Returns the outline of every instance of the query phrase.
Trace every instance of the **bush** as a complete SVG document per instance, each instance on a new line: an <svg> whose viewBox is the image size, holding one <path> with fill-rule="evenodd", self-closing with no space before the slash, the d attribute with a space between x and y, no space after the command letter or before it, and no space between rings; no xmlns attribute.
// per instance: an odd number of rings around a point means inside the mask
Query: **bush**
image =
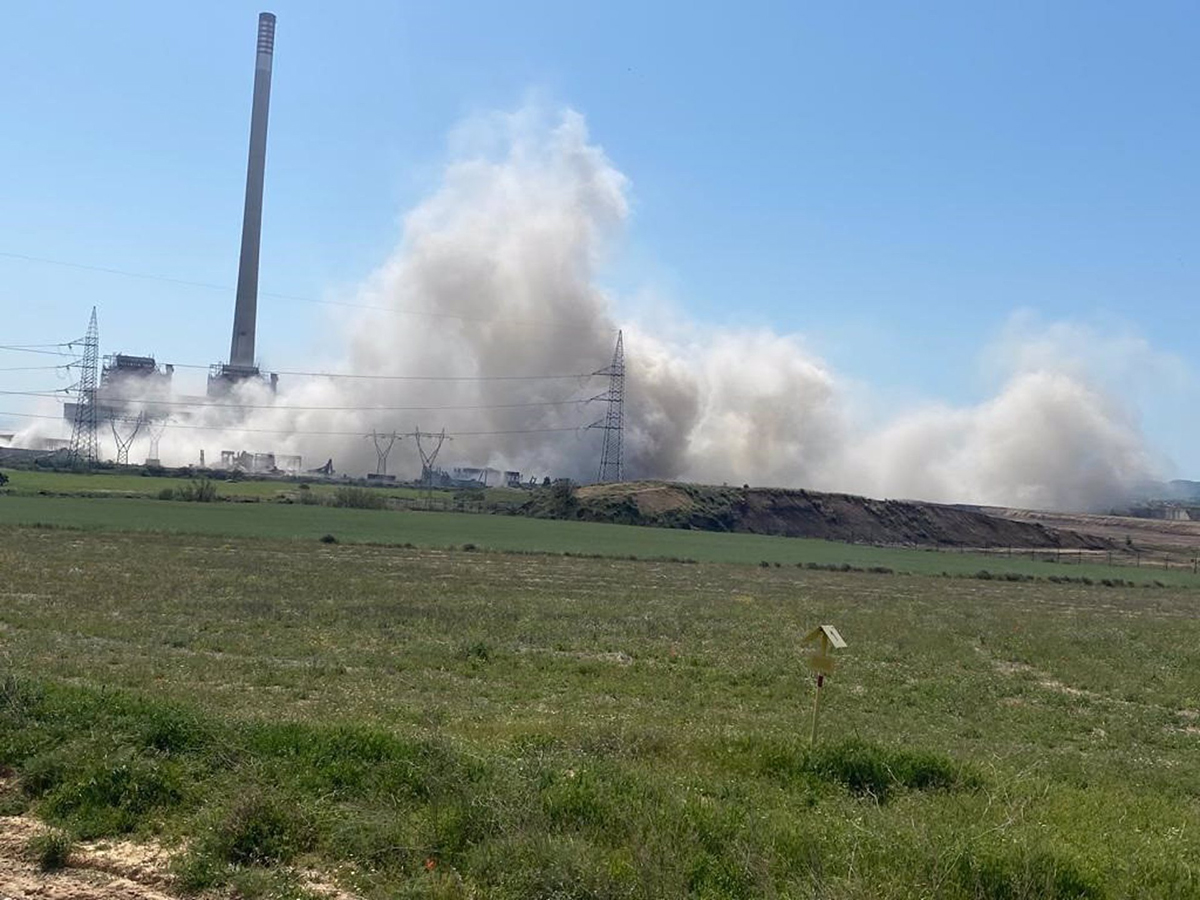
<svg viewBox="0 0 1200 900"><path fill-rule="evenodd" d="M484 641L474 641L474 642L462 645L459 649L458 656L463 659L485 662L491 661L492 653L490 648Z"/></svg>
<svg viewBox="0 0 1200 900"><path fill-rule="evenodd" d="M218 498L218 492L216 484L208 477L200 479L193 479L189 485L175 490L175 496L180 500L194 502L215 502Z"/></svg>
<svg viewBox="0 0 1200 900"><path fill-rule="evenodd" d="M300 505L321 505L323 501L321 494L311 490L308 484L301 484L299 488L298 498Z"/></svg>
<svg viewBox="0 0 1200 900"><path fill-rule="evenodd" d="M553 510L557 515L568 516L574 515L578 507L578 501L576 495L576 487L570 479L558 479L550 486L550 502Z"/></svg>
<svg viewBox="0 0 1200 900"><path fill-rule="evenodd" d="M1046 898L1050 900L1090 900L1104 896L1104 891L1070 859L1062 858L1043 850L1034 851L1019 847L999 849L970 849L959 858L956 873L958 882L967 896L990 900L1017 900L1021 898Z"/></svg>
<svg viewBox="0 0 1200 900"><path fill-rule="evenodd" d="M27 845L29 855L43 872L57 871L67 866L74 842L73 837L66 831L54 829L39 834L30 839Z"/></svg>
<svg viewBox="0 0 1200 900"><path fill-rule="evenodd" d="M343 508L370 509L385 509L387 505L386 499L384 495L362 487L345 486L337 489L334 498L334 505Z"/></svg>
<svg viewBox="0 0 1200 900"><path fill-rule="evenodd" d="M157 498L160 500L169 501L175 499L176 494L174 488L166 487L159 491Z"/></svg>
<svg viewBox="0 0 1200 900"><path fill-rule="evenodd" d="M288 861L299 852L309 848L312 841L311 830L293 807L253 790L230 806L204 841L205 848L211 856L235 865L260 865Z"/></svg>
<svg viewBox="0 0 1200 900"><path fill-rule="evenodd" d="M125 756L98 760L91 766L76 767L59 773L61 781L46 795L44 809L51 819L70 823L75 831L85 839L113 833L127 833L134 830L149 812L157 808L177 804L182 798L175 769L161 761L138 756Z"/></svg>
<svg viewBox="0 0 1200 900"><path fill-rule="evenodd" d="M928 752L888 747L856 739L813 747L774 746L760 749L757 764L759 771L788 778L812 779L842 785L852 793L871 797L880 803L886 803L897 789L934 791L977 790L982 784L982 778L948 757Z"/></svg>
<svg viewBox="0 0 1200 900"><path fill-rule="evenodd" d="M338 544L338 539L332 534L327 533L320 538L320 542L327 544Z"/></svg>

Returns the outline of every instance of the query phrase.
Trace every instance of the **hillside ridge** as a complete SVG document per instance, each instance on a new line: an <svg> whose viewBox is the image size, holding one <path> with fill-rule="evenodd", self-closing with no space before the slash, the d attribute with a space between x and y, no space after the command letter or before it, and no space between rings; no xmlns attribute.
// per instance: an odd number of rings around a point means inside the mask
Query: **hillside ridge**
<svg viewBox="0 0 1200 900"><path fill-rule="evenodd" d="M775 535L888 545L924 546L1104 549L1113 545L1106 538L1047 526L1039 522L1018 521L954 506L914 501L873 499L854 495L794 489L714 486L667 482L644 481L582 486L569 491L561 487L542 490L513 510L518 515L698 530Z"/></svg>

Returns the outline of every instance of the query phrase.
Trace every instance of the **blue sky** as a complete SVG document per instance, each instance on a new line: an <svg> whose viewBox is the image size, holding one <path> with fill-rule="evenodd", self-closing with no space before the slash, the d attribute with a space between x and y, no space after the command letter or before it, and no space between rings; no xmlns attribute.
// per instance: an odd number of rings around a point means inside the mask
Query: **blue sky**
<svg viewBox="0 0 1200 900"><path fill-rule="evenodd" d="M617 293L659 293L700 321L798 331L843 377L871 386L877 397L976 402L993 388L978 359L1016 311L1142 335L1156 351L1183 359L1190 380L1200 224L1199 6L1194 3L624 3L285 3L270 7L279 17L268 159L262 290L309 297L344 295L386 258L398 239L401 215L436 184L452 128L470 114L539 102L572 106L587 117L592 136L633 183L629 232L605 279ZM10 3L0 32L0 252L232 286L236 276L257 3ZM233 294L40 264L0 254L0 343L56 341L82 333L91 304L100 306L103 351L155 352L163 360L215 362L227 354ZM1200 476L1199 430L1188 421L1197 396L1190 383L1136 396L1151 443L1176 460L1181 474ZM296 366L320 346L328 308L266 297L260 308L260 356L273 367ZM2 373L8 389L45 387L45 374ZM37 360L0 353L0 368Z"/></svg>

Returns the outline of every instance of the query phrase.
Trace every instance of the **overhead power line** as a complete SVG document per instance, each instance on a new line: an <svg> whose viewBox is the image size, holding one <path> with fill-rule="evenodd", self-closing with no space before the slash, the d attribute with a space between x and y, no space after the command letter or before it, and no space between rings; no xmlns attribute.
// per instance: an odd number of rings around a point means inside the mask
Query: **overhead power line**
<svg viewBox="0 0 1200 900"><path fill-rule="evenodd" d="M214 426L192 425L171 422L166 424L165 428L174 429L219 431L306 436L338 436L361 437L361 430L351 431L312 431L289 429L270 429L244 428L236 426ZM584 432L589 426L581 426L496 430L446 431L446 437L494 436L551 433ZM60 416L6 411L0 411L0 416L62 421Z"/></svg>
<svg viewBox="0 0 1200 900"><path fill-rule="evenodd" d="M424 411L481 410L527 408L582 405L601 399L596 397L546 401L536 401L515 403L426 406L312 406L281 404L254 404L177 400L163 400L141 397L104 395L98 399L103 402L141 404L152 406L170 406L190 408L215 408L240 409L343 412L341 411L406 411L413 412ZM0 390L0 395L33 397L53 399L70 390L69 388L57 388L38 391L24 391Z"/></svg>
<svg viewBox="0 0 1200 900"><path fill-rule="evenodd" d="M46 349L33 345L16 346L14 345L0 345L0 351L18 352L65 357L78 358L78 354L66 351ZM70 346L67 344L59 344L55 345L43 345L51 347L61 347Z"/></svg>
<svg viewBox="0 0 1200 900"><path fill-rule="evenodd" d="M6 367L0 368L0 372L35 371L58 370L70 368L78 365L78 362L70 362L56 365L38 366L28 366Z"/></svg>
<svg viewBox="0 0 1200 900"><path fill-rule="evenodd" d="M81 343L84 339L73 342L61 342L41 344L6 345L8 349L26 349L49 348L58 348L71 346L75 343Z"/></svg>
<svg viewBox="0 0 1200 900"><path fill-rule="evenodd" d="M515 381L586 380L608 373L606 369L589 372L533 374L499 375L396 375L373 373L357 373L290 370L272 370L281 376L341 379L428 382L492 382ZM67 347L69 343L49 345L0 345L0 351L22 352L78 359L78 354L66 351L46 349L40 347ZM177 369L210 370L212 364L163 362Z"/></svg>
<svg viewBox="0 0 1200 900"><path fill-rule="evenodd" d="M580 373L515 375L479 375L467 376L445 375L393 375L369 373L346 373L288 370L272 370L273 374L291 377L312 377L316 378L400 381L473 382L498 381L584 380L601 375L604 371ZM168 363L175 368L192 369L210 369L212 365L172 363Z"/></svg>

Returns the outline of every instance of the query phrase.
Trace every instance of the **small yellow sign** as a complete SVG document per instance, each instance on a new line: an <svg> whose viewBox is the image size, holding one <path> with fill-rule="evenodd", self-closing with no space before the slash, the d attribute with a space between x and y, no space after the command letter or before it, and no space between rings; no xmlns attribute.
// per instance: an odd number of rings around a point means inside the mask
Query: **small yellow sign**
<svg viewBox="0 0 1200 900"><path fill-rule="evenodd" d="M831 625L821 625L809 632L802 640L802 644L816 644L815 652L808 657L808 667L817 673L817 679L812 718L812 729L809 743L816 744L820 706L820 699L825 677L831 675L835 667L835 661L832 654L833 650L846 648L847 644L835 627Z"/></svg>
<svg viewBox="0 0 1200 900"><path fill-rule="evenodd" d="M819 674L827 675L831 675L835 667L835 659L831 656L823 655L818 653L808 657L808 667Z"/></svg>
<svg viewBox="0 0 1200 900"><path fill-rule="evenodd" d="M830 649L845 649L847 644L835 627L831 625L822 625L812 629L801 641L805 644L819 642L819 653L828 654Z"/></svg>

